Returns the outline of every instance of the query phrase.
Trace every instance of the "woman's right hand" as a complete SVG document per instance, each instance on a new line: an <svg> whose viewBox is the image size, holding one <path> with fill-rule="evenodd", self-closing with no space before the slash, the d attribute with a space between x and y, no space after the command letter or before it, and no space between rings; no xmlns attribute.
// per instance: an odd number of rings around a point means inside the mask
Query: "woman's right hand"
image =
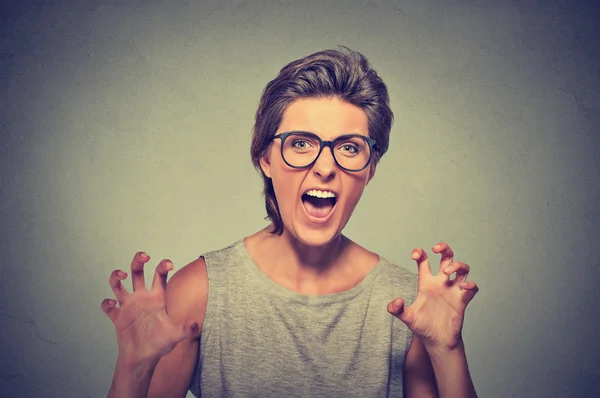
<svg viewBox="0 0 600 398"><path fill-rule="evenodd" d="M120 357L130 363L140 363L148 361L157 361L164 355L169 353L181 341L198 333L199 326L195 321L189 320L181 324L175 323L167 314L165 304L166 285L168 272L174 268L170 260L162 260L156 268L151 289L146 288L143 268L145 263L149 261L149 255L139 251L134 257L131 263L131 269L133 293L129 293L120 282L127 278L127 274L120 270L116 270L111 273L109 282L116 299L104 299L101 305L103 312L108 316L115 326Z"/></svg>

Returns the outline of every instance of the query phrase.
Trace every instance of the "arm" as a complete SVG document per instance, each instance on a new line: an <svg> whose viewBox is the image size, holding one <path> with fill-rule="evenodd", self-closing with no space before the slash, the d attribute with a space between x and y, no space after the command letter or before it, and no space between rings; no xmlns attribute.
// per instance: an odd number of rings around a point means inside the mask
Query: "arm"
<svg viewBox="0 0 600 398"><path fill-rule="evenodd" d="M477 397L469 372L464 347L461 341L454 349L445 351L433 351L429 354L419 336L414 335L405 361L404 376L404 395L409 398L450 397Z"/></svg>
<svg viewBox="0 0 600 398"><path fill-rule="evenodd" d="M115 271L111 276L110 284L120 305L117 309L115 300L104 300L101 307L116 327L119 354L108 397L142 397L185 396L197 357L198 340L205 312L208 284L205 263L203 259L196 260L177 272L167 285L166 276L172 265L165 259L158 265L151 290L146 290L143 274L143 265L149 258L138 253L132 262L131 270L134 294L129 294L120 282L128 276Z"/></svg>
<svg viewBox="0 0 600 398"><path fill-rule="evenodd" d="M447 244L441 242L432 249L442 255L438 275L432 275L427 255L422 249L414 249L412 257L417 263L419 276L417 297L411 306L405 307L403 299L399 298L389 303L388 311L406 324L413 333L413 339L405 360L404 383L407 396L412 397L477 398L476 392L469 373L464 346L461 335L466 306L479 290L473 281L466 281L470 269L467 264L453 261L454 253ZM449 279L455 272L457 278Z"/></svg>
<svg viewBox="0 0 600 398"><path fill-rule="evenodd" d="M469 372L464 345L461 341L457 346L451 349L435 350L430 350L429 354L437 382L440 397L453 397L478 398Z"/></svg>
<svg viewBox="0 0 600 398"><path fill-rule="evenodd" d="M438 398L438 393L435 374L428 354L421 340L417 335L413 334L411 344L405 359L403 379L404 381L404 395L408 398Z"/></svg>
<svg viewBox="0 0 600 398"><path fill-rule="evenodd" d="M206 309L208 286L208 281L205 260L201 258L185 266L171 278L167 286L166 302L168 315L176 322L184 323L186 319L194 319L198 324L201 331ZM172 352L162 357L157 366L151 381L148 397L163 397L186 396L196 363L198 354L198 348L200 335L198 334L182 341L174 348Z"/></svg>

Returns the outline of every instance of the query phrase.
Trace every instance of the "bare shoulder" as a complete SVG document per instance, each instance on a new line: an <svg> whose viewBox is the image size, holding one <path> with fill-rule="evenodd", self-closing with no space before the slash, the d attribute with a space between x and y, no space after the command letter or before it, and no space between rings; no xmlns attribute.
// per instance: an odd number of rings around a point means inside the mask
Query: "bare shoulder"
<svg viewBox="0 0 600 398"><path fill-rule="evenodd" d="M167 301L167 311L170 317L180 318L180 316L189 319L194 319L201 327L203 322L207 299L208 289L208 279L205 260L201 257L184 266L179 270L168 280L166 293Z"/></svg>
<svg viewBox="0 0 600 398"><path fill-rule="evenodd" d="M181 287L185 288L196 283L200 283L207 282L207 276L205 259L201 257L191 262L176 272L170 279L168 285L172 285L175 289Z"/></svg>

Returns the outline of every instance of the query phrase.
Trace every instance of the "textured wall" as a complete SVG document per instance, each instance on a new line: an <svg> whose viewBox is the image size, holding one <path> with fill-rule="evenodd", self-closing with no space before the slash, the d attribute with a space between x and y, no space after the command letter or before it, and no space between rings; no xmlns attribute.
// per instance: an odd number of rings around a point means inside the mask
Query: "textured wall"
<svg viewBox="0 0 600 398"><path fill-rule="evenodd" d="M453 246L458 258L470 264L481 291L469 307L464 331L472 374L481 397L582 397L600 394L599 287L598 259L600 184L600 65L598 7L575 2L466 1L208 1L59 1L0 5L1 254L0 259L0 397L100 397L107 393L117 352L112 326L98 306L111 293L106 279L113 268L126 268L136 250L145 250L156 260L169 256L179 268L205 251L220 248L265 226L260 181L249 160L250 129L261 90L286 62L322 49L342 44L365 53L388 84L396 117L391 145L345 233L391 260L412 268L410 249L446 240Z"/></svg>

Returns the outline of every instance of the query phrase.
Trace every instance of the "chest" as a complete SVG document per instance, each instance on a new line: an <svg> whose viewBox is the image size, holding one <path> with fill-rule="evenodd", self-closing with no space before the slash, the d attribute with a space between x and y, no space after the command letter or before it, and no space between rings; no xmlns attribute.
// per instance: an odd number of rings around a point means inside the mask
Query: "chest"
<svg viewBox="0 0 600 398"><path fill-rule="evenodd" d="M202 389L212 387L219 389L210 393L224 396L296 396L300 397L319 396L385 396L387 391L394 348L393 318L386 312L385 307L370 301L311 307L290 303L284 305L276 299L266 297L261 300L245 303L244 313L224 310L219 317L219 323L204 333L201 348Z"/></svg>

